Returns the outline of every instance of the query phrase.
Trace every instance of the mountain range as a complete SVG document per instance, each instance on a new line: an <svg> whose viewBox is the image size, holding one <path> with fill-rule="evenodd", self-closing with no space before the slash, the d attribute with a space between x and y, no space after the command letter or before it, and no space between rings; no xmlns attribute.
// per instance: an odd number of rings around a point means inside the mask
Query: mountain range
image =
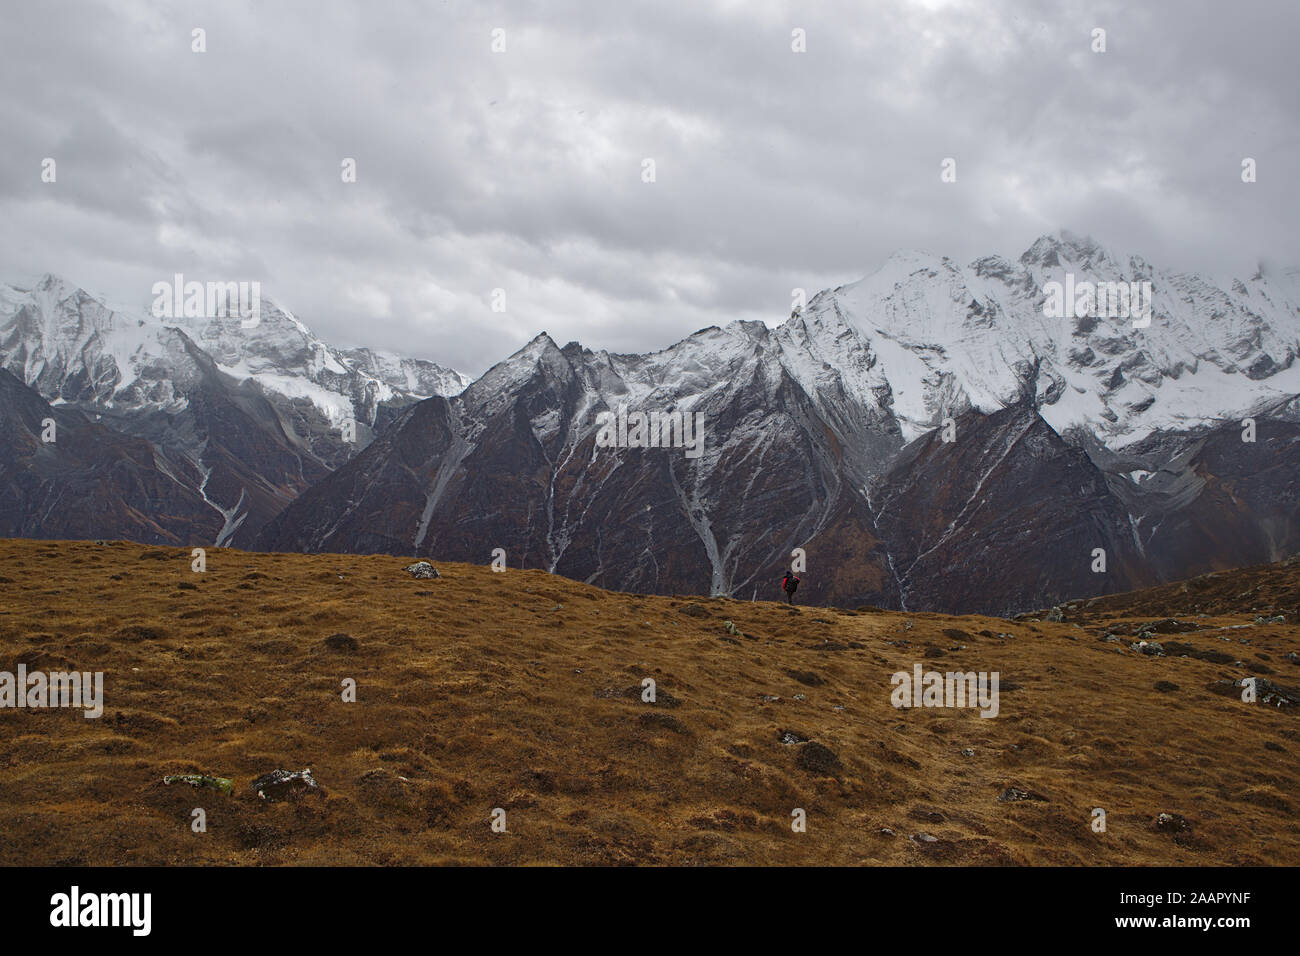
<svg viewBox="0 0 1300 956"><path fill-rule="evenodd" d="M744 321L703 329L659 352L629 356L556 343L544 332L473 382L431 363L324 345L293 317L271 306L251 332L234 320L162 320L123 314L51 276L29 290L0 289L0 362L28 392L29 422L43 403L86 424L76 435L97 450L64 463L33 447L33 431L0 459L0 479L24 487L0 533L44 537L106 537L290 551L398 554L487 563L503 550L506 566L540 568L612 590L770 597L792 556L803 565L800 602L1005 614L1296 554L1300 436L1300 271L1264 268L1223 288L1203 277L1158 269L1137 256L1116 256L1091 239L1064 232L1038 239L1017 261L990 255L963 266L943 257L899 252L865 278L814 296L778 325ZM1149 326L1115 315L1045 315L1045 286L1070 283L1147 283L1152 292ZM634 414L703 416L703 445L697 457L677 448L598 443L598 415L621 410ZM115 468L130 488L106 480L104 519L55 516L62 483ZM122 521L145 467L176 496L154 531ZM344 420L358 422L356 444L339 439Z"/></svg>
<svg viewBox="0 0 1300 956"><path fill-rule="evenodd" d="M109 307L103 301L51 274L28 289L0 286L0 367L65 413L77 413L122 435L142 439L152 448L155 468L199 498L198 509L169 516L150 537L107 519L78 524L52 517L39 520L25 533L57 537L129 537L147 541L217 545L251 544L262 526L302 492L350 458L400 407L435 394L460 390L467 379L434 363L360 349L344 351L326 345L290 314L264 302L257 327L245 330L238 317L215 319L166 319ZM348 441L343 425L354 423L355 441ZM218 533L207 534L214 518Z"/></svg>

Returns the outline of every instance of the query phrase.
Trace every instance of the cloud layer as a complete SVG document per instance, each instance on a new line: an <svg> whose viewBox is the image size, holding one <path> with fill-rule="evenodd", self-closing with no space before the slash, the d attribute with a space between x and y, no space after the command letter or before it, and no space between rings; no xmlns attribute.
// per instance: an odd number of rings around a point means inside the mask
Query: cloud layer
<svg viewBox="0 0 1300 956"><path fill-rule="evenodd" d="M794 286L814 291L861 277L897 248L918 248L964 261L991 252L1015 257L1038 236L1064 227L1167 266L1226 276L1248 272L1262 255L1298 264L1300 93L1292 49L1300 8L1271 2L1209 3L988 2L822 3L732 2L378 2L341 4L249 0L190 4L118 0L110 4L16 5L6 11L0 99L0 274L17 277L51 270L125 305L146 307L152 283L177 271L199 279L253 279L329 341L427 357L475 374L539 332L618 352L657 349L704 325L788 316ZM1258 183L1241 183L1242 158L1258 161ZM943 158L957 160L957 182L939 181ZM56 159L57 183L40 181L44 158ZM1106 29L1106 53L1092 53L1092 30ZM193 29L206 30L206 53L191 52ZM342 182L343 159L356 160L357 182ZM792 51L793 30L805 31L807 52ZM493 289L504 289L506 312L492 311ZM655 161L655 182L643 182L644 160ZM493 30L504 31L504 52L493 52Z"/></svg>

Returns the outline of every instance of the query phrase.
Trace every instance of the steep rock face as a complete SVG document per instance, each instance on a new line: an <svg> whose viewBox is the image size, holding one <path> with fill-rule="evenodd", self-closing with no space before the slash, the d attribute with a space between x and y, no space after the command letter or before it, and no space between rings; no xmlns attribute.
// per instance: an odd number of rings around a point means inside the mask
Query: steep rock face
<svg viewBox="0 0 1300 956"><path fill-rule="evenodd" d="M148 543L183 545L196 540L216 540L223 520L192 487L196 478L186 461L167 461L145 440L122 435L88 420L77 411L53 407L7 371L0 370L0 515L0 536L11 537L128 539ZM49 422L53 422L52 442L43 441Z"/></svg>
<svg viewBox="0 0 1300 956"><path fill-rule="evenodd" d="M402 407L430 393L409 391L407 386L459 388L462 377L433 363L400 359L367 350L353 350L353 360L323 343L294 317L265 301L256 328L243 328L238 317L214 319L162 318L119 310L53 276L46 276L29 290L0 287L0 364L56 404L77 409L119 432L147 439L169 460L189 462L182 475L219 518L217 538L186 543L249 546L264 525L303 490L345 461ZM344 441L341 426L349 419L356 422L356 443Z"/></svg>
<svg viewBox="0 0 1300 956"><path fill-rule="evenodd" d="M872 494L877 525L889 542L892 565L905 608L945 611L978 607L997 613L1010 613L1034 603L1046 605L1080 595L1129 590L1155 580L1144 563L1125 507L1109 490L1105 477L1082 450L1067 445L1026 402L987 416L969 412L955 420L955 441L947 442L934 432L912 444ZM1105 571L1095 571L1096 548L1104 552Z"/></svg>
<svg viewBox="0 0 1300 956"><path fill-rule="evenodd" d="M769 595L791 553L842 520L869 534L870 517L864 500L847 479L870 470L872 454L891 455L901 443L887 413L844 404L833 424L781 359L790 346L757 324L702 331L674 347L671 355L612 356L571 345L561 349L544 334L450 401L434 399L410 411L354 460L304 496L268 527L259 543L266 548L296 550L395 550L487 562L494 548L504 548L509 564L544 568L575 578L627 590ZM620 408L704 416L699 457L688 456L686 447L598 447L596 415ZM878 555L874 565L845 574L873 595L889 589ZM827 374L820 391L843 403L841 375ZM836 544L843 555L871 552L870 538Z"/></svg>
<svg viewBox="0 0 1300 956"><path fill-rule="evenodd" d="M807 553L801 601L1009 613L1071 598L1139 587L1206 566L1267 560L1297 548L1290 518L1294 360L1300 335L1293 274L1263 272L1225 292L1195 277L1159 272L1136 256L1121 260L1089 240L1064 234L1039 240L1017 263L990 256L965 267L921 254L901 254L863 281L822 293L776 329L746 322L702 330L661 352L637 356L593 352L541 336L454 398L408 411L369 449L288 508L259 540L262 546L295 550L392 551L484 562L500 547L512 566L539 567L614 589L771 597L794 548ZM678 449L597 447L596 414L620 408L705 414L704 454L690 459ZM1152 282L1152 326L1135 329L1130 318L1043 315L1044 286L1068 274L1076 281ZM1253 457L1235 457L1222 419L1260 408L1261 443ZM944 443L938 428L952 418L957 440ZM1093 571L1100 548L1106 571Z"/></svg>
<svg viewBox="0 0 1300 956"><path fill-rule="evenodd" d="M706 328L659 352L630 356L556 344L544 333L468 386L455 373L381 353L331 350L273 305L251 335L223 322L122 326L120 314L48 284L26 293L0 289L0 360L120 430L147 437L220 517L217 540L281 550L411 554L486 563L501 548L510 567L535 567L620 590L772 597L794 551L807 556L799 601L1007 613L1295 553L1300 413L1300 284L1294 271L1265 269L1224 289L1066 233L1041 238L1016 261L990 255L965 266L922 253L899 253L865 279L820 294L776 328L752 321ZM1054 283L1150 283L1151 323L1134 325L1133 316L1044 314L1047 290ZM678 447L605 447L598 418L620 410L704 418L699 455ZM342 447L337 434L344 415L360 415L357 447ZM1257 423L1258 441L1242 443L1239 420L1249 414ZM420 389L447 392L410 405ZM1093 571L1099 548L1107 570Z"/></svg>
<svg viewBox="0 0 1300 956"><path fill-rule="evenodd" d="M1111 479L1112 487L1131 513L1143 557L1162 581L1285 558L1300 550L1300 425L1282 408L1255 419L1254 442L1243 441L1244 427L1237 421L1187 434L1161 434L1133 448L1131 453L1143 455L1140 468Z"/></svg>

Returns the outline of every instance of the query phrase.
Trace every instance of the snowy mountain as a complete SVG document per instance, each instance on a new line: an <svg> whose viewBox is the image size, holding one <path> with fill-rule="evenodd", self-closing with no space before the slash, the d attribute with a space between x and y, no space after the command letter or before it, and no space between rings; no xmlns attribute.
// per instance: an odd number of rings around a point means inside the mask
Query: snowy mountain
<svg viewBox="0 0 1300 956"><path fill-rule="evenodd" d="M29 290L0 285L0 359L5 367L50 398L115 407L177 409L185 404L178 394L187 372L179 337L184 336L210 356L219 371L241 382L250 380L269 396L309 402L333 425L348 419L373 425L378 404L395 401L403 404L438 394L453 394L468 384L465 376L427 361L404 359L366 349L340 350L327 345L297 319L271 302L262 301L258 325L245 329L238 318L155 317L149 311L129 312L111 309L103 301L53 275L46 275Z"/></svg>
<svg viewBox="0 0 1300 956"><path fill-rule="evenodd" d="M212 541L193 535L196 544L248 544L261 526L311 483L320 479L363 446L397 409L438 392L462 388L464 378L431 362L392 359L360 349L348 354L327 345L289 313L263 300L258 325L244 329L238 317L223 319L162 318L115 308L54 276L48 274L28 289L0 285L0 366L56 406L68 406L124 434L149 440L168 461L186 461L191 488L219 516L217 536ZM346 441L342 425L356 422L355 442Z"/></svg>
<svg viewBox="0 0 1300 956"><path fill-rule="evenodd" d="M0 536L52 538L87 537L90 529L101 529L109 537L173 545L215 540L220 534L225 519L207 504L194 487L200 479L186 460L170 461L146 440L123 435L65 406L52 406L6 370L0 370L0 531Z"/></svg>
<svg viewBox="0 0 1300 956"><path fill-rule="evenodd" d="M989 413L1031 393L1042 415L1059 434L1081 427L1112 448L1124 447L1161 430L1194 428L1284 400L1300 390L1300 271L1261 272L1224 290L1197 276L1159 271L1137 256L1119 260L1093 241L1065 233L1040 239L1014 263L992 255L962 267L945 258L899 253L868 277L817 297L808 308L814 314L833 312L852 324L868 342L879 372L893 386L893 410L909 439L936 426L949 414L972 407ZM1153 292L1150 325L1135 329L1132 319L1101 316L1051 318L1043 313L1048 283L1065 281L1068 273L1078 284L1149 282Z"/></svg>
<svg viewBox="0 0 1300 956"><path fill-rule="evenodd" d="M794 547L807 551L807 599L954 610L1018 610L1034 603L1125 589L1184 573L1292 553L1300 546L1294 464L1300 463L1296 357L1300 344L1295 273L1262 273L1223 291L1196 277L1160 272L1133 256L1121 262L1094 243L1065 233L1037 241L1017 263L986 257L964 268L930 256L899 254L861 281L822 293L777 328L744 321L702 330L656 354L624 356L556 344L544 333L452 399L435 398L407 410L381 438L269 522L258 543L272 549L416 553L480 562L502 547L509 561L624 590L769 596ZM1150 282L1151 322L1144 328L1117 316L1048 317L1045 287L1070 282ZM602 447L597 426L620 410L705 416L699 457L665 447ZM1238 421L1248 411L1260 416L1258 442L1243 444ZM1107 570L1093 568L1094 549L1106 551ZM951 442L939 434L951 417Z"/></svg>
<svg viewBox="0 0 1300 956"><path fill-rule="evenodd" d="M225 543L277 550L379 552L487 563L500 547L510 567L536 567L617 590L769 597L796 548L805 553L804 601L1002 613L1295 554L1300 543L1300 273L1269 268L1220 288L1202 277L1162 270L1068 233L1040 238L1016 261L987 256L965 266L921 253L898 253L860 281L822 292L776 327L747 321L703 329L656 353L629 356L556 343L545 332L473 382L435 365L362 349L333 350L282 309L264 305L260 326L246 331L237 321L163 321L127 315L49 277L30 290L0 289L0 364L54 403L69 404L158 449L157 460L214 511L188 537ZM356 447L341 442L339 425L351 415L360 422ZM1109 311L1122 287L1131 309Z"/></svg>

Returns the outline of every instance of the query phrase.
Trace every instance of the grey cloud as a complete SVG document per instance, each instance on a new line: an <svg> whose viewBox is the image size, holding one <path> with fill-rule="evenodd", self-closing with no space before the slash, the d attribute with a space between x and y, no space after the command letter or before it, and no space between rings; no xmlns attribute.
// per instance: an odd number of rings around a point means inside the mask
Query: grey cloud
<svg viewBox="0 0 1300 956"><path fill-rule="evenodd" d="M965 261L990 252L1015 257L1040 234L1064 227L1171 267L1241 274L1262 256L1299 263L1296 236L1300 90L1291 51L1300 9L1266 2L1075 2L719 3L266 3L137 3L21 5L6 13L6 32L18 38L1 64L0 273L55 271L115 300L145 302L142 284L173 271L256 277L326 339L418 354L477 373L544 327L554 338L617 351L657 349L704 325L788 315L791 287L816 289L857 279L898 248L920 248ZM58 187L39 183L40 157L60 156ZM492 314L487 299L496 286L508 289L510 313ZM939 160L957 158L958 184L939 183ZM1259 183L1240 183L1241 157L1258 159ZM1088 51L1093 27L1109 31L1106 55ZM208 53L190 53L190 29L207 29ZM340 183L342 158L357 159L359 182ZM790 52L792 28L807 30L808 53ZM506 29L507 53L489 51L492 28ZM640 182L640 161L657 160L657 183Z"/></svg>

